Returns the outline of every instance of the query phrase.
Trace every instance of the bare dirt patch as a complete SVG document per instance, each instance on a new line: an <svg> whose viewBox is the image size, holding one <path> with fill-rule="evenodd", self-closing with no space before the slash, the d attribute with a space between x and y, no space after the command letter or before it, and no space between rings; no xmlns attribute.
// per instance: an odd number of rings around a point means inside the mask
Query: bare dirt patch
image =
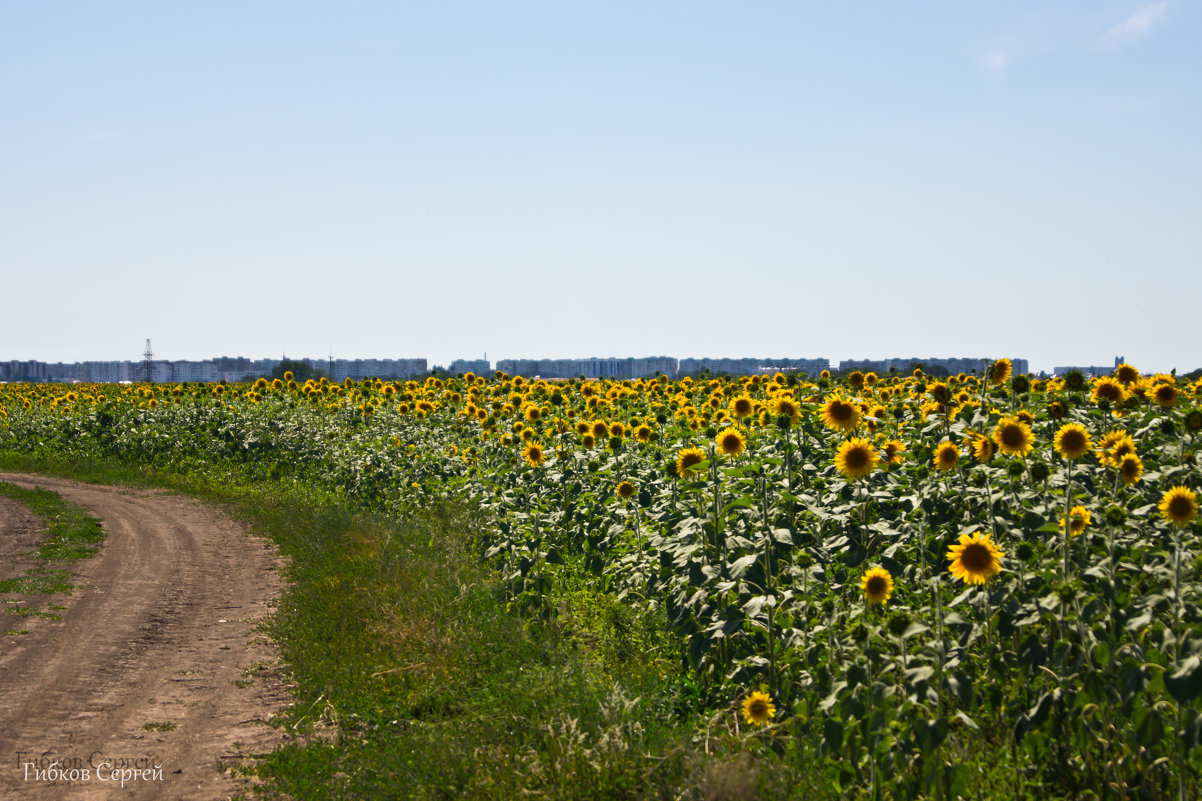
<svg viewBox="0 0 1202 801"><path fill-rule="evenodd" d="M30 633L0 637L0 796L39 799L227 799L251 783L237 768L273 749L286 735L266 723L290 701L288 689L280 676L278 651L257 626L273 609L282 586L275 547L198 502L169 493L88 485L43 477L0 473L0 480L28 487L43 486L84 507L101 520L108 537L95 556L72 564L74 591L56 600L62 620L40 618L16 623ZM41 536L37 522L18 504L0 498L0 554L5 573L24 571L21 554L36 550ZM57 770L75 770L81 781L64 781L48 767L57 760Z"/></svg>

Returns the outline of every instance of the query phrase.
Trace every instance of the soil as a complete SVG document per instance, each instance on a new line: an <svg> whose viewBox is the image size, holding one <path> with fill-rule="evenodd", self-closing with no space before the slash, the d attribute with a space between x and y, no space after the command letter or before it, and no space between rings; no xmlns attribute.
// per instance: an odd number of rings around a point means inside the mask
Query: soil
<svg viewBox="0 0 1202 801"><path fill-rule="evenodd" d="M54 490L100 519L108 535L94 557L56 565L71 567L73 592L51 596L4 593L0 643L0 799L181 799L209 801L249 792L254 780L241 770L285 740L287 734L267 723L290 702L290 692L281 674L278 650L260 628L281 593L280 560L274 546L199 502L166 492L81 484L47 477L0 473L0 481ZM46 535L40 521L15 502L0 497L0 579L21 575L36 562L35 551Z"/></svg>

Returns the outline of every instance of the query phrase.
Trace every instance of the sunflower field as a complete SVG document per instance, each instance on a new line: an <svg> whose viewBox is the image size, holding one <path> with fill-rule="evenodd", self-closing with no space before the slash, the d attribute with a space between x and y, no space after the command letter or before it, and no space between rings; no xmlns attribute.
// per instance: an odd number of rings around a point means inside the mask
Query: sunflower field
<svg viewBox="0 0 1202 801"><path fill-rule="evenodd" d="M867 374L624 381L544 381L503 374L402 382L267 381L184 385L9 385L0 387L0 450L68 460L101 459L202 474L234 463L265 481L313 482L398 517L451 497L480 510L473 548L494 572L511 611L539 626L565 616L565 588L585 582L627 608L663 623L661 652L696 692L692 702L779 759L802 749L820 764L827 787L877 798L957 798L983 779L968 767L1003 760L993 793L1011 797L1194 798L1202 782L1202 555L1198 535L1202 382L1142 373L1128 364L1101 378L1013 376L1005 359L983 364L981 377Z"/></svg>

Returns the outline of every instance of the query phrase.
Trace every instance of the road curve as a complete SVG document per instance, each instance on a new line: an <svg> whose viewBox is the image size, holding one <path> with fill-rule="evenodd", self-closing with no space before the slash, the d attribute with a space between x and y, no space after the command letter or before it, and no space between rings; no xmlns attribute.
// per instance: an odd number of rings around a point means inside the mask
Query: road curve
<svg viewBox="0 0 1202 801"><path fill-rule="evenodd" d="M96 555L77 564L74 593L63 603L62 620L21 620L28 633L0 637L0 797L39 799L227 799L250 781L233 770L253 755L269 752L284 736L266 723L290 699L278 669L278 652L256 625L271 612L282 586L275 547L198 502L166 492L84 484L41 476L0 473L0 481L52 489L100 518L108 536ZM3 629L15 629L9 620L0 620Z"/></svg>

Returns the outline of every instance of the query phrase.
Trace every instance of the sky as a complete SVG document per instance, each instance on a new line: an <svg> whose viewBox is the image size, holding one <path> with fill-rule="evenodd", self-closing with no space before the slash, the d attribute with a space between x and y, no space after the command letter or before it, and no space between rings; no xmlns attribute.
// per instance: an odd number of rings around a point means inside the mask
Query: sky
<svg viewBox="0 0 1202 801"><path fill-rule="evenodd" d="M148 337L158 358L266 357L421 358L442 366L457 358L698 357L1019 357L1037 371L1061 365L1110 365L1118 354L1145 372L1202 368L1202 0L983 0L979 2L439 2L0 2L0 360L139 360Z"/></svg>

